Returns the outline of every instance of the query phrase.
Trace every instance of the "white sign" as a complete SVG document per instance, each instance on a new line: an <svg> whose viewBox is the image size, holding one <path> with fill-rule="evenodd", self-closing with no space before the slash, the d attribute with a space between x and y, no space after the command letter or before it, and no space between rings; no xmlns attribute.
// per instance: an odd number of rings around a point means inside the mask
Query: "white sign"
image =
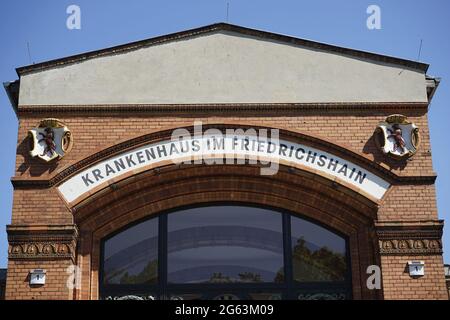
<svg viewBox="0 0 450 320"><path fill-rule="evenodd" d="M67 202L73 202L95 188L100 189L107 186L109 181L114 178L118 180L123 176L131 171L143 171L147 167L158 167L158 163L189 163L196 164L200 163L213 164L244 164L246 159L250 159L265 163L282 163L293 166L297 165L316 170L328 174L330 178L349 183L376 199L381 199L390 186L388 182L357 165L332 154L300 144L282 140L271 141L242 135L224 136L203 135L197 138L196 136L176 141L169 140L142 146L105 160L75 175L60 185L58 189Z"/></svg>
<svg viewBox="0 0 450 320"><path fill-rule="evenodd" d="M46 270L42 269L35 269L30 271L30 282L29 280L30 285L44 285L46 280Z"/></svg>
<svg viewBox="0 0 450 320"><path fill-rule="evenodd" d="M417 277L424 276L424 261L408 261L409 271L410 276L413 277Z"/></svg>

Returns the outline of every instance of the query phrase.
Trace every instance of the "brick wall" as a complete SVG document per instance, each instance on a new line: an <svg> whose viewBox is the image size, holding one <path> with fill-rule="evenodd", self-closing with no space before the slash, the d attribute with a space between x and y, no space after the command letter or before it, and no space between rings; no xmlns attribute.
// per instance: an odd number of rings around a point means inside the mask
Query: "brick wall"
<svg viewBox="0 0 450 320"><path fill-rule="evenodd" d="M182 117L170 115L162 117L154 116L129 116L125 115L96 117L90 116L43 113L38 116L21 118L19 127L16 169L16 175L46 177L58 170L97 151L122 141L144 134L166 128L173 128L193 125L193 121L201 121L205 124L216 123L251 124L255 125L282 128L294 131L307 133L312 136L323 137L337 144L347 146L350 150L367 155L375 161L387 164L396 174L404 175L433 174L427 118L423 108L408 110L391 110L381 111L373 107L373 111L346 110L346 115L342 115L343 111L334 115L332 111L313 112L309 111L299 111L290 116L278 116L264 111L257 115L244 115L229 113L225 116L194 114ZM380 154L372 137L375 127L389 115L396 112L400 112L408 117L409 121L414 122L420 129L422 139L419 152L415 155L414 160L407 163L392 160ZM75 139L75 143L71 153L54 166L49 166L29 158L28 151L27 134L29 130L37 125L41 119L55 116L66 124L71 130Z"/></svg>
<svg viewBox="0 0 450 320"><path fill-rule="evenodd" d="M358 154L363 155L389 169L398 176L433 176L426 106L397 109L380 106L368 106L364 108L302 109L286 112L254 112L220 111L207 113L193 112L160 114L142 113L95 114L79 112L48 113L44 112L32 113L26 112L20 113L15 179L30 180L49 179L62 170L96 152L141 135L166 129L193 125L193 121L201 121L205 124L224 123L273 127L303 133L330 141ZM356 255L375 256L365 261L380 261L383 275L383 294L371 297L383 296L387 299L420 298L444 298L446 292L440 253L423 255L379 255L377 249L371 253L370 244L359 244L359 250L354 250ZM10 260L8 266L7 299L70 299L73 293L66 287L67 274L64 269L70 264L70 260ZM438 220L434 185L429 183L417 183L413 181L392 186L375 211L375 219L368 214L365 233L373 235L373 242L378 243L373 231L373 225L376 221L389 222L409 221L418 225ZM78 223L74 218L74 214L59 197L54 188L17 187L14 192L12 225L33 225L37 224L70 225ZM373 136L374 130L380 121L395 113L404 114L420 128L421 142L419 152L409 161L398 161L387 158L377 149ZM57 118L65 123L71 130L75 141L72 151L59 162L45 164L29 156L27 133L43 119L50 117ZM97 270L92 269L89 252L78 253L78 263L83 263L83 298L98 297L91 292L96 290ZM41 288L30 288L26 280L28 271L34 268L44 268L48 270L49 283ZM426 260L426 276L420 279L412 279L403 271L409 258ZM89 229L96 223L105 223L94 216ZM340 220L338 213L330 222ZM354 288L355 292L364 291L364 288ZM88 246L87 251L96 249ZM355 221L360 218L355 213ZM372 296L362 294L362 298ZM357 284L363 286L364 280ZM358 265L352 265L355 270Z"/></svg>
<svg viewBox="0 0 450 320"><path fill-rule="evenodd" d="M446 292L445 281L441 281L444 277L443 261L441 256L425 256L416 255L412 256L382 256L382 266L384 294L384 298L387 299L448 299ZM417 260L424 261L425 265L425 276L414 279L410 277L407 267L408 260Z"/></svg>
<svg viewBox="0 0 450 320"><path fill-rule="evenodd" d="M37 262L33 261L12 261L10 260L8 264L8 270L11 270L8 275L6 287L6 299L9 300L23 299L30 300L69 300L73 299L73 290L67 287L67 283L69 275L66 271L71 264L71 261L61 261L57 260L53 261L41 261ZM29 272L33 269L44 269L47 271L46 276L47 279L45 285L41 285L29 286Z"/></svg>

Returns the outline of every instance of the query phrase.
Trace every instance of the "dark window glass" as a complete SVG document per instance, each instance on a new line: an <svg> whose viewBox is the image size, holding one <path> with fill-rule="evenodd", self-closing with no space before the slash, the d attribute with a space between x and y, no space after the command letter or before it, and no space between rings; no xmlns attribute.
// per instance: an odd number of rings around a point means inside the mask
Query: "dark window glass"
<svg viewBox="0 0 450 320"><path fill-rule="evenodd" d="M158 259L158 219L155 218L141 223L122 232L105 241L104 246L104 255L103 278L104 284L153 284L157 282Z"/></svg>
<svg viewBox="0 0 450 320"><path fill-rule="evenodd" d="M327 229L307 220L274 210L236 205L223 205L180 210L136 224L103 241L103 251L100 293L103 299L176 299L190 300L216 299L223 300L246 299L351 299L351 288L348 275L350 266L347 260L346 239ZM291 241L292 251L285 251L284 244ZM290 222L291 228L283 230L283 221ZM289 276L285 279L284 268Z"/></svg>
<svg viewBox="0 0 450 320"><path fill-rule="evenodd" d="M230 206L216 206L191 209L177 212L168 215L168 282L173 283L245 283L278 282L282 281L283 256L282 217L280 213L258 208Z"/></svg>
<svg viewBox="0 0 450 320"><path fill-rule="evenodd" d="M291 216L291 230L293 265L293 273L295 281L338 281L345 280L346 271L347 267L346 262L346 243L344 239L322 227L302 219Z"/></svg>

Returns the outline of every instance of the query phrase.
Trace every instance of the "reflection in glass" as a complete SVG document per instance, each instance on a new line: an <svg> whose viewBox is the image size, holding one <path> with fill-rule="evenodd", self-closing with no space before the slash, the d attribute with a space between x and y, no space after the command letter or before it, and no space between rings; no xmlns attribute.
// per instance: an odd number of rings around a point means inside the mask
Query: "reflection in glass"
<svg viewBox="0 0 450 320"><path fill-rule="evenodd" d="M115 299L149 299L212 300L255 299L259 300L288 298L321 300L351 298L346 247L346 239L316 224L285 213L255 207L223 205L185 209L139 223L103 241L103 256L101 274L102 284L100 288L102 298ZM293 250L285 253L284 243L289 243L289 239ZM283 230L283 221L291 225L291 229ZM288 271L289 279L285 277L284 268Z"/></svg>
<svg viewBox="0 0 450 320"><path fill-rule="evenodd" d="M157 282L158 256L158 219L156 218L141 223L122 232L105 241L104 246L104 251L103 280L104 284L153 284Z"/></svg>
<svg viewBox="0 0 450 320"><path fill-rule="evenodd" d="M258 208L229 206L218 206L190 209L174 213L168 215L168 282L173 283L247 283L278 282L282 280L280 273L283 267L283 252L282 221L280 213Z"/></svg>
<svg viewBox="0 0 450 320"><path fill-rule="evenodd" d="M291 232L293 263L293 272L295 281L338 281L345 280L346 268L346 243L344 239L322 227L307 221L291 216Z"/></svg>

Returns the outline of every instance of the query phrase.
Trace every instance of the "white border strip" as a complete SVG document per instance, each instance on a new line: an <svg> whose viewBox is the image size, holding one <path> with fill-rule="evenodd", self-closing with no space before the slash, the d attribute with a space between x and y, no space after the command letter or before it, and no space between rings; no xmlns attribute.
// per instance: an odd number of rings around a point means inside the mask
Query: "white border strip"
<svg viewBox="0 0 450 320"><path fill-rule="evenodd" d="M241 158L254 159L262 164L285 163L303 166L320 172L350 184L376 199L381 199L390 185L387 181L351 162L329 153L304 145L283 140L276 140L276 142L265 141L240 135L219 137L220 139L210 135L204 135L198 138L193 137L177 141L168 140L142 146L105 160L90 167L72 177L60 185L58 189L67 202L71 203L94 189L107 184L113 179L117 182L121 177L134 170L141 171L146 167L158 167L158 163L168 162L179 163L186 163L186 159L190 159L189 163L233 164L245 163Z"/></svg>

